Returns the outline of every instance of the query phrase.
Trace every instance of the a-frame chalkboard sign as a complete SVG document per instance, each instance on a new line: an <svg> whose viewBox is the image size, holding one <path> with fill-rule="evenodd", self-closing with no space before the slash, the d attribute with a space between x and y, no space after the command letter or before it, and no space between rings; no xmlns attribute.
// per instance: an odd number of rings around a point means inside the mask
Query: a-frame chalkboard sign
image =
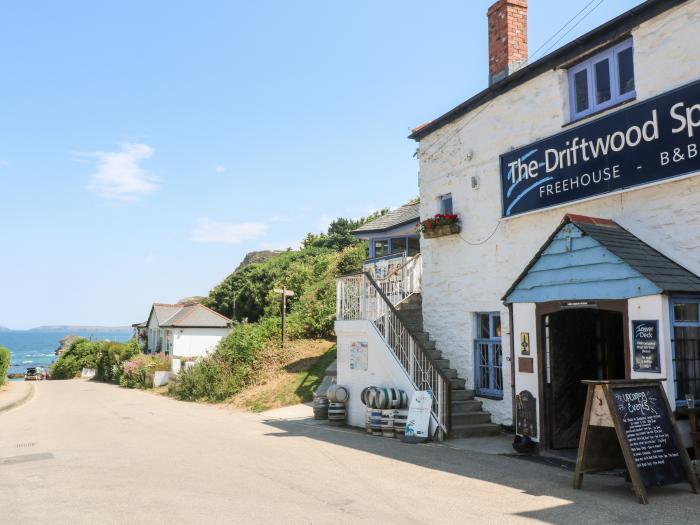
<svg viewBox="0 0 700 525"><path fill-rule="evenodd" d="M584 474L620 468L626 468L639 502L643 504L648 503L646 488L683 482L687 482L696 494L700 492L700 487L672 415L671 409L660 380L644 380L582 381L589 385L581 433L573 488L580 490Z"/></svg>

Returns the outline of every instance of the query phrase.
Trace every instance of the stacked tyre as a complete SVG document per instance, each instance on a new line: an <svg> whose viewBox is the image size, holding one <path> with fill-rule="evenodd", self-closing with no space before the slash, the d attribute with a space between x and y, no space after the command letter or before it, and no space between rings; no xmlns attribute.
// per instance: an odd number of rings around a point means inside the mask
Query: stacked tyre
<svg viewBox="0 0 700 525"><path fill-rule="evenodd" d="M349 398L349 391L343 385L334 384L327 389L326 395L331 403L340 403L344 404L348 402Z"/></svg>
<svg viewBox="0 0 700 525"><path fill-rule="evenodd" d="M391 438L395 437L394 424L394 418L397 411L396 409L391 409L387 410L382 410L381 428L383 437Z"/></svg>
<svg viewBox="0 0 700 525"><path fill-rule="evenodd" d="M408 407L408 396L403 390L391 387L379 387L371 386L363 389L360 396L363 403L368 407L387 410L392 409L400 409Z"/></svg>
<svg viewBox="0 0 700 525"><path fill-rule="evenodd" d="M382 409L370 408L371 412L370 423L370 433L375 436L382 436Z"/></svg>
<svg viewBox="0 0 700 525"><path fill-rule="evenodd" d="M374 409L370 407L366 407L366 413L365 424L366 432L371 435L372 433L372 418Z"/></svg>
<svg viewBox="0 0 700 525"><path fill-rule="evenodd" d="M405 430L408 414L408 410L397 410L394 416L394 429L395 437L399 439L405 435Z"/></svg>
<svg viewBox="0 0 700 525"><path fill-rule="evenodd" d="M346 415L346 410L345 403L335 402L330 402L328 408L328 420L332 423L341 425L345 423Z"/></svg>
<svg viewBox="0 0 700 525"><path fill-rule="evenodd" d="M313 407L314 419L320 420L324 420L328 419L329 413L329 399L325 396L314 396Z"/></svg>

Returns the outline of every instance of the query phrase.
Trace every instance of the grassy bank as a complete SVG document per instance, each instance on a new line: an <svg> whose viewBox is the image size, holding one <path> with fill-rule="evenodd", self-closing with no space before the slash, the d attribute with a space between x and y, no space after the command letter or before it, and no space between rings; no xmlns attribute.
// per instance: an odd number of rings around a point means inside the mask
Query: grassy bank
<svg viewBox="0 0 700 525"><path fill-rule="evenodd" d="M232 398L231 402L235 406L258 412L305 402L312 400L314 392L325 374L326 369L336 357L336 349L333 341L322 339L303 339L290 342L285 349L267 348L260 357L260 362L255 378L248 387Z"/></svg>

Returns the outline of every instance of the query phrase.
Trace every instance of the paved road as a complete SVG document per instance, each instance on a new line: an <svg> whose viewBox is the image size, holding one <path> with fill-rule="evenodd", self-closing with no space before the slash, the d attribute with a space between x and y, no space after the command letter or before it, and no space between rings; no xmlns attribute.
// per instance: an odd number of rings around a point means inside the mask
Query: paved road
<svg viewBox="0 0 700 525"><path fill-rule="evenodd" d="M584 481L584 491L571 490L571 472L514 458L458 451L441 445L412 446L350 430L326 428L296 420L265 420L259 416L214 406L182 403L148 393L83 381L57 381L37 384L37 393L28 403L0 415L0 523L102 524L259 523L614 523L699 523L700 497L690 494L684 486L653 490L648 507L637 504L621 477L591 476Z"/></svg>

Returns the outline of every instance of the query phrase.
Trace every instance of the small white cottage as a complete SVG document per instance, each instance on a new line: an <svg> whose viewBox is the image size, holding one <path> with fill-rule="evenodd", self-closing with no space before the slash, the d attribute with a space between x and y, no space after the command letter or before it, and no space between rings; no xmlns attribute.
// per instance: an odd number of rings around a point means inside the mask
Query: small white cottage
<svg viewBox="0 0 700 525"><path fill-rule="evenodd" d="M137 331L139 339L144 345L145 353L155 353L162 352L167 355L182 357L194 357L207 355L213 351L221 339L227 335L232 329L232 320L201 304L168 304L154 303L152 307L147 321L133 325Z"/></svg>

